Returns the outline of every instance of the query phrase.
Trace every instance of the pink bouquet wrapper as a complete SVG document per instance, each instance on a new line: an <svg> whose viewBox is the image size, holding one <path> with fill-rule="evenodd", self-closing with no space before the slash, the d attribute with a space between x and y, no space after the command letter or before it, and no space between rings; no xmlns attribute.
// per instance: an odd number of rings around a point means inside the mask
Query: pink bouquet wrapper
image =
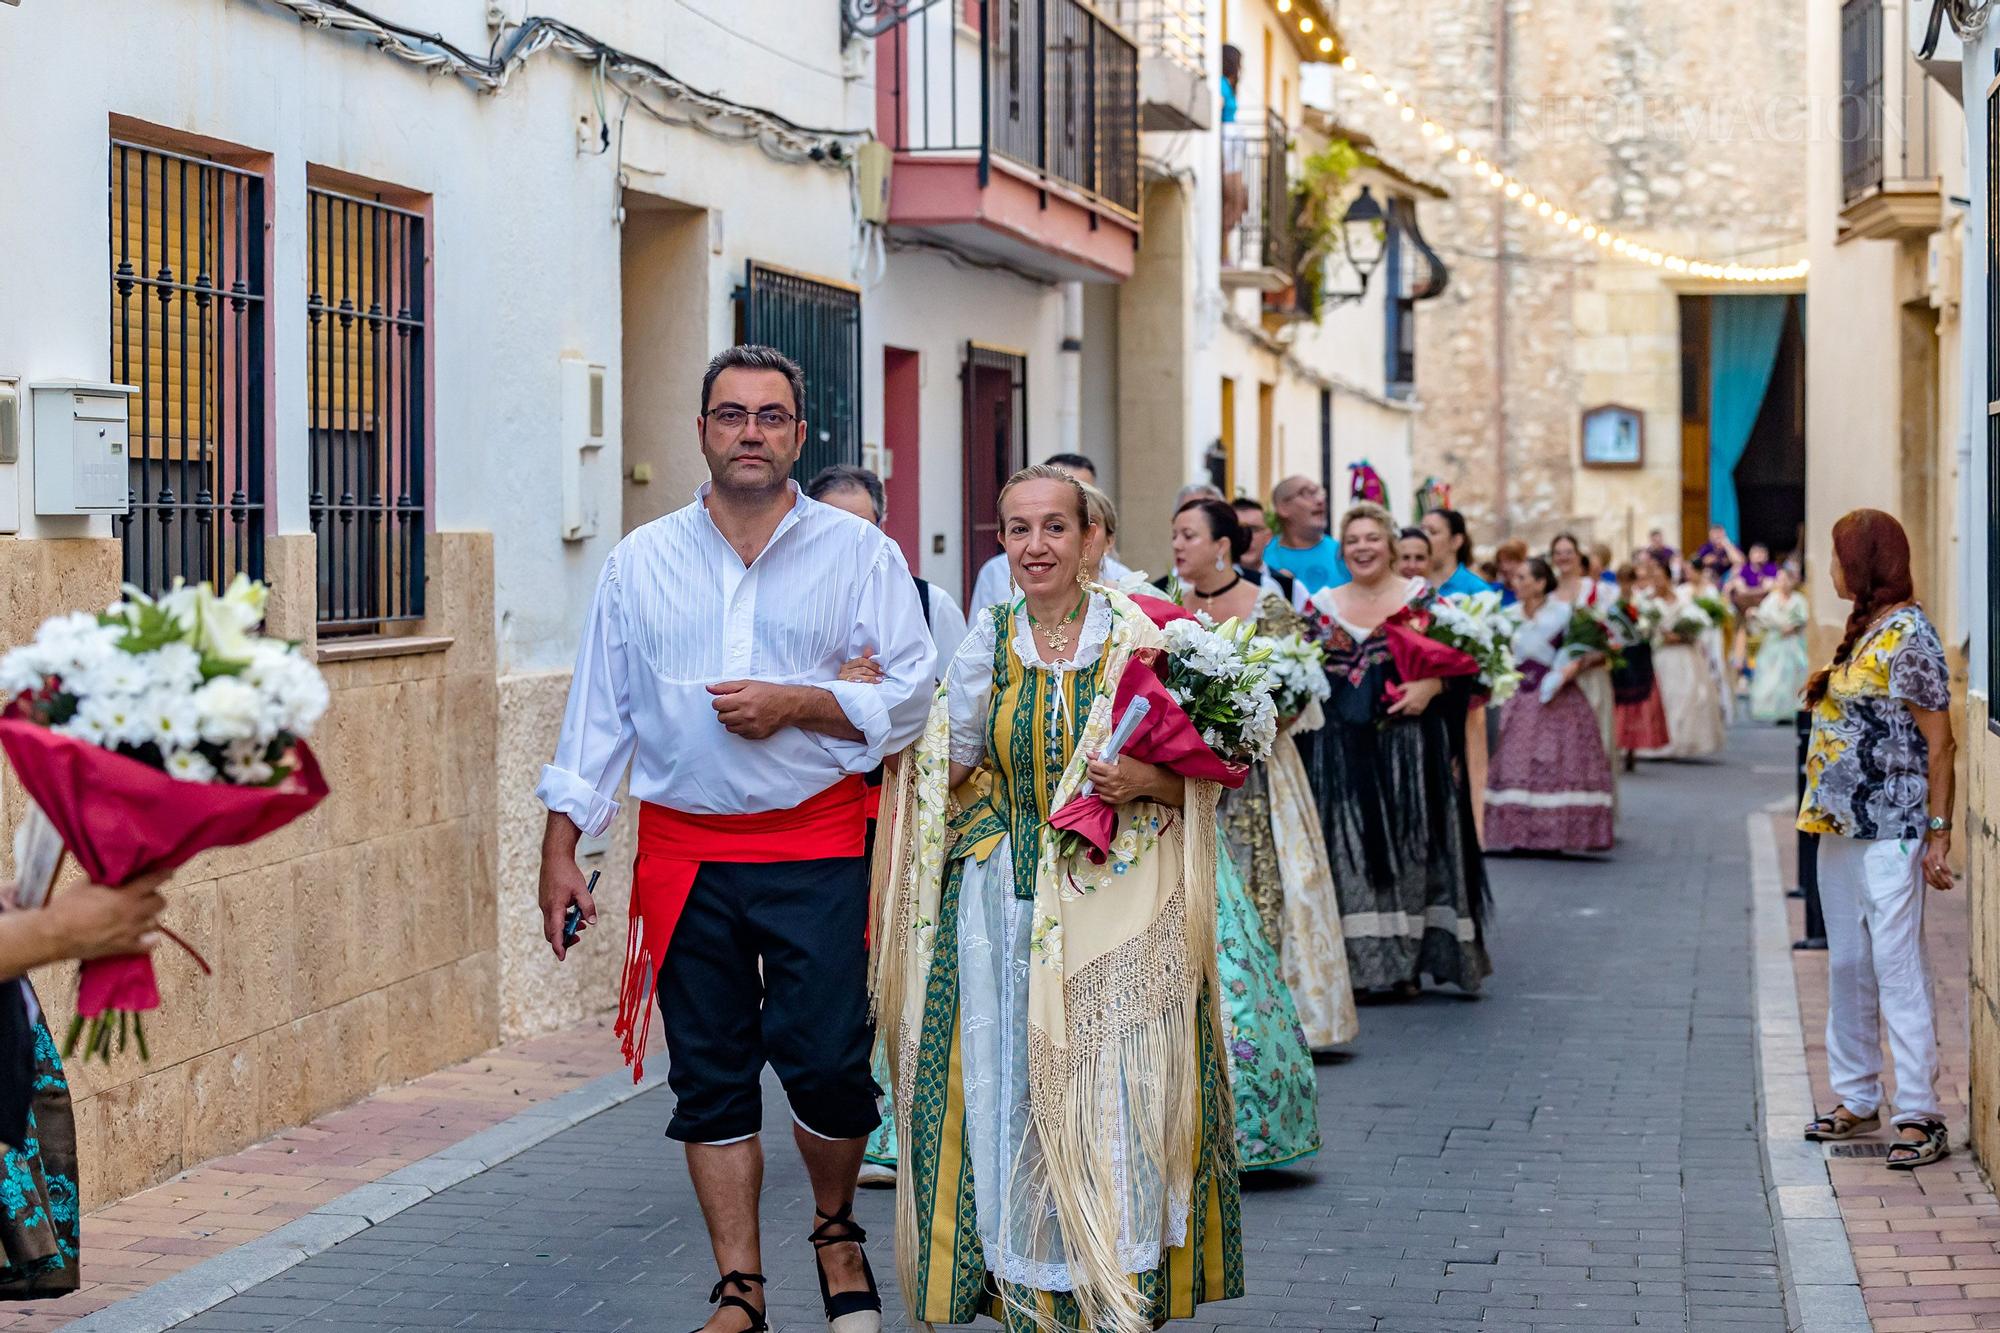
<svg viewBox="0 0 2000 1333"><path fill-rule="evenodd" d="M1248 766L1221 759L1201 737L1186 713L1168 692L1158 671L1161 655L1156 649L1136 652L1122 674L1114 699L1113 718L1122 717L1132 700L1145 697L1151 710L1123 748L1122 753L1193 779L1214 781L1232 789L1240 788L1248 777ZM1078 834L1087 845L1086 854L1095 864L1103 864L1116 829L1116 809L1094 793L1076 796L1051 816L1051 826ZM1159 625L1194 617L1176 604L1144 595L1132 599Z"/></svg>
<svg viewBox="0 0 2000 1333"><path fill-rule="evenodd" d="M184 782L135 759L60 734L30 719L24 704L18 700L0 715L0 743L26 790L61 835L65 846L93 883L121 886L148 872L175 868L209 848L251 843L304 815L326 797L328 789L316 760L304 742L295 747L296 769L275 787L252 787ZM160 998L151 958L142 955L89 960L81 966L76 1012L87 1019L109 1011L142 1012L159 1008Z"/></svg>

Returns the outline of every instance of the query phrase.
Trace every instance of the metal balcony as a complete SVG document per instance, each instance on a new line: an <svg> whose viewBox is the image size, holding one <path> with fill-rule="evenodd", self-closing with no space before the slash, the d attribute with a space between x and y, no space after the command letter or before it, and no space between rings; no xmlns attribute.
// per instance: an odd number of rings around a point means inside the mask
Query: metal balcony
<svg viewBox="0 0 2000 1333"><path fill-rule="evenodd" d="M1289 134L1285 121L1273 110L1260 116L1223 125L1221 137L1223 249L1221 279L1224 287L1249 287L1278 293L1293 282L1293 252L1288 154Z"/></svg>
<svg viewBox="0 0 2000 1333"><path fill-rule="evenodd" d="M1900 32L1886 29L1884 0L1846 0L1842 8L1841 163L1844 237L1911 240L1938 230L1942 216L1942 194L1927 81Z"/></svg>

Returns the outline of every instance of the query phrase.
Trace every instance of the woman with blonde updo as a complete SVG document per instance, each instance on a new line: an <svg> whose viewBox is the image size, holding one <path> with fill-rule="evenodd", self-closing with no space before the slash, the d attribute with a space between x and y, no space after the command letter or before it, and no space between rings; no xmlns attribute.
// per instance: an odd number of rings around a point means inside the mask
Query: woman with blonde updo
<svg viewBox="0 0 2000 1333"><path fill-rule="evenodd" d="M1316 775L1325 840L1340 902L1354 988L1414 997L1424 976L1475 991L1491 969L1482 937L1486 883L1468 786L1454 730L1463 728L1476 677L1472 659L1433 643L1422 653L1400 652L1414 675L1398 664L1399 646L1422 634L1437 596L1423 578L1405 578L1395 573L1395 522L1382 506L1363 503L1344 514L1337 534L1352 581L1318 597L1312 612L1324 650L1332 692Z"/></svg>

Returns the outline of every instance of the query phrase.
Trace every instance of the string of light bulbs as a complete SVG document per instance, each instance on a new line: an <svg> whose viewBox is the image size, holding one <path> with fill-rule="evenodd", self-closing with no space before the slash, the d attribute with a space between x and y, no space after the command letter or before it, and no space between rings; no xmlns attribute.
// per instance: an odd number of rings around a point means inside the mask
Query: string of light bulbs
<svg viewBox="0 0 2000 1333"><path fill-rule="evenodd" d="M1563 206L1498 167L1459 141L1460 137L1425 112L1393 84L1361 66L1356 57L1348 53L1338 61L1341 69L1357 76L1361 87L1398 111L1403 122L1415 124L1432 149L1472 171L1474 177L1556 231L1597 246L1604 251L1673 273L1721 282L1763 284L1797 281L1809 272L1809 262L1803 259L1783 265L1750 265L1688 257L1635 241L1583 214ZM1301 14L1296 20L1301 33L1310 39L1319 26L1311 15ZM1321 54L1331 56L1337 49L1333 34L1323 32L1316 41ZM1278 13L1288 15L1294 10L1294 0L1275 0Z"/></svg>

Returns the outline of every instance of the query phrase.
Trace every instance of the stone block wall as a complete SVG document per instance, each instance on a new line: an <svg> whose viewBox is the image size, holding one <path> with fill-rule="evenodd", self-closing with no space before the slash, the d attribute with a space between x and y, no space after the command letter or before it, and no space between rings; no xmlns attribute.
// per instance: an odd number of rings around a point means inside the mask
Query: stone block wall
<svg viewBox="0 0 2000 1333"><path fill-rule="evenodd" d="M496 681L491 536L483 533L439 533L428 538L427 620L409 633L433 642L422 652L321 662L334 698L314 744L332 793L316 811L257 845L208 853L183 868L169 888L168 923L206 956L215 974L204 979L183 951L164 943L155 956L164 1004L148 1025L152 1059L142 1063L133 1049L105 1064L71 1063L87 1208L109 1201L375 1091L491 1048L498 1038ZM119 558L115 541L9 541L0 557L0 643L20 642L48 613L109 603L117 593ZM287 535L268 543L269 630L314 650L314 539ZM75 967L45 968L34 980L54 1031L64 1032L73 1008ZM10 774L0 810L9 831L23 808Z"/></svg>
<svg viewBox="0 0 2000 1333"><path fill-rule="evenodd" d="M1359 62L1404 90L1465 143L1561 205L1663 248L1709 257L1745 255L1805 235L1805 8L1592 0L1566 5L1411 0L1401 5L1349 6L1340 15L1341 31ZM1671 288L1657 272L1608 257L1512 204L1454 164L1440 172L1454 196L1424 206L1421 225L1452 271L1448 292L1417 307L1417 391L1425 406L1415 425L1415 472L1448 480L1484 548L1509 531L1540 539L1563 526L1593 527L1616 545L1627 507L1678 515L1678 373ZM1647 394L1648 453L1661 462L1643 473L1589 475L1575 466L1579 413L1614 394ZM1384 147L1420 162L1434 160L1413 130ZM1338 96L1363 97L1353 77L1335 73ZM1631 278L1634 301L1598 301Z"/></svg>
<svg viewBox="0 0 2000 1333"><path fill-rule="evenodd" d="M499 1005L501 1035L505 1040L546 1032L615 1007L624 958L637 804L626 798L600 853L579 856L583 870L602 872L594 895L600 923L559 963L544 940L538 900L540 845L547 812L533 794L541 768L554 755L572 673L565 671L505 676L499 681L498 790L500 840L498 845Z"/></svg>
<svg viewBox="0 0 2000 1333"><path fill-rule="evenodd" d="M2000 1162L2000 739L1990 731L1988 701L1976 695L1969 697L1961 743L1964 778L1964 816L1957 844L1965 856L1964 883L1968 895L1971 931L1969 1003L1971 1036L1971 1103L1969 1132L1976 1155L1991 1178Z"/></svg>

